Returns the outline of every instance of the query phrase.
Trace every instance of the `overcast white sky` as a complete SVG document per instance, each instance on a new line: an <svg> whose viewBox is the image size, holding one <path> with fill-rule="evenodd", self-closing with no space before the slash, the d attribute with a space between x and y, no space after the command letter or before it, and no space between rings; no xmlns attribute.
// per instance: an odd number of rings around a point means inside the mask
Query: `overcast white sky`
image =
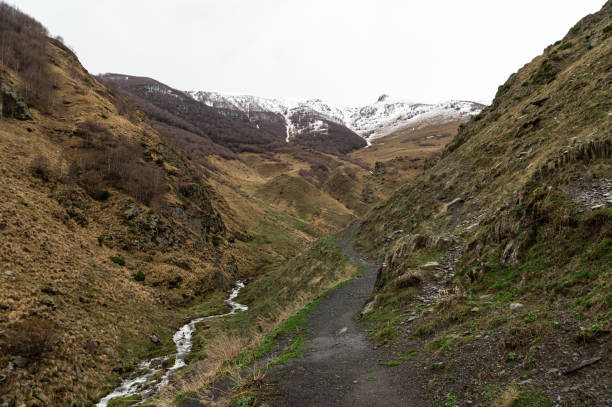
<svg viewBox="0 0 612 407"><path fill-rule="evenodd" d="M265 0L7 0L43 23L53 35L60 35L77 53L84 66L92 73L114 72L151 77L181 90L215 90L230 93L292 98L318 98L347 105L358 105L372 102L382 93L415 101L430 102L452 99L491 100L497 88L508 76L541 52L548 45L563 37L575 22L587 14L600 10L605 0Z"/></svg>

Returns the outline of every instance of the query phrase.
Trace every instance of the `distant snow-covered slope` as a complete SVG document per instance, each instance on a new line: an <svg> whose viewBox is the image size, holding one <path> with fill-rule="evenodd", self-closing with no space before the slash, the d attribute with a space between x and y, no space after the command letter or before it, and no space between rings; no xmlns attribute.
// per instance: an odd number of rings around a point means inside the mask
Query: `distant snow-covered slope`
<svg viewBox="0 0 612 407"><path fill-rule="evenodd" d="M244 95L230 95L207 91L187 92L196 100L218 109L243 112L248 116L263 112L278 114L284 118L286 125L286 140L288 141L305 131L310 132L314 129L324 134L326 125L331 122L344 126L358 134L369 141L389 134L401 128L408 126L420 127L427 124L437 124L469 117L480 112L485 106L477 102L463 101L451 101L435 104L424 104L392 99L387 95L382 95L374 103L359 107L347 107L331 105L319 99L300 101L293 101Z"/></svg>

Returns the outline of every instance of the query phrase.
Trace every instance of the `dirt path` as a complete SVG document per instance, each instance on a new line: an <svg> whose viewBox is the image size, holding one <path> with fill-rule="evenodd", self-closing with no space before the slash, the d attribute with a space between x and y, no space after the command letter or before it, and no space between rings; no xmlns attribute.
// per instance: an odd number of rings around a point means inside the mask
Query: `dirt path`
<svg viewBox="0 0 612 407"><path fill-rule="evenodd" d="M363 275L328 294L312 310L306 327L310 332L306 357L298 359L270 371L266 380L275 390L268 398L268 402L272 407L327 406L420 406L418 395L420 389L413 387L408 383L395 377L394 367L384 365L387 360L379 360L381 355L366 338L363 328L357 325L354 319L370 294L375 284L378 265L364 261L353 248L350 239L357 225L353 223L339 245L354 264L366 266Z"/></svg>

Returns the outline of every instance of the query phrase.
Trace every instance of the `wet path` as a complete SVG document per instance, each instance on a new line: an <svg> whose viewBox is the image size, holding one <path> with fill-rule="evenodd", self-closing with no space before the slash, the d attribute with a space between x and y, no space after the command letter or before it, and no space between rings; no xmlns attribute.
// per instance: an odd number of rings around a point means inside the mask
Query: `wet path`
<svg viewBox="0 0 612 407"><path fill-rule="evenodd" d="M352 406L418 406L417 398L413 397L420 389L412 390L404 387L394 374L393 367L389 367L379 360L380 355L366 338L363 329L355 323L354 319L371 293L375 284L378 266L361 258L354 249L350 240L357 225L353 223L339 245L353 263L365 267L363 275L329 293L312 310L306 327L310 333L308 342L309 348L306 357L296 360L269 373L266 380L276 390L268 398L268 403L273 407Z"/></svg>

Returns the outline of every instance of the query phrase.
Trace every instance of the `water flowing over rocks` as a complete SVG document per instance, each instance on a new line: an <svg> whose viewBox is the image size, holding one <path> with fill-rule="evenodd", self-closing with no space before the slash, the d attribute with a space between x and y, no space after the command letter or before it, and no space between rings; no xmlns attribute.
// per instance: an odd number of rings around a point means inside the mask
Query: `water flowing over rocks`
<svg viewBox="0 0 612 407"><path fill-rule="evenodd" d="M168 384L171 374L186 365L185 360L192 348L192 336L196 329L196 325L206 320L223 317L234 314L239 311L246 311L248 307L234 301L241 289L245 286L242 281L238 281L226 302L231 307L231 311L227 313L198 318L194 319L182 326L174 333L173 340L177 349L176 353L147 360L140 362L136 371L128 378L123 380L121 384L97 403L95 407L106 407L111 400L134 395L140 395L143 401L157 395L160 390Z"/></svg>

